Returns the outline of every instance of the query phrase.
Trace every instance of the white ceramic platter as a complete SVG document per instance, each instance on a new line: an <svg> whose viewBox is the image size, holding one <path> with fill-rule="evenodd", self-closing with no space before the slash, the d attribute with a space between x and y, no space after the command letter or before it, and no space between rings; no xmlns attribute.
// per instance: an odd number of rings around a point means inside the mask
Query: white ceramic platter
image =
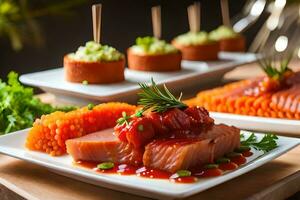
<svg viewBox="0 0 300 200"><path fill-rule="evenodd" d="M242 115L226 113L210 112L210 116L215 119L216 123L222 123L235 126L241 129L257 131L268 132L280 133L292 135L296 137L300 137L300 120L295 120L283 119L273 118L259 117Z"/></svg>
<svg viewBox="0 0 300 200"><path fill-rule="evenodd" d="M92 84L84 85L80 83L71 83L64 80L64 73L63 68L60 68L44 71L27 74L20 76L20 81L25 84L41 88L45 91L50 92L58 96L66 98L70 100L75 99L101 101L103 102L108 101L129 101L136 96L136 94L139 89L138 82L148 82L152 76L158 84L168 84L168 87L173 90L183 90L184 88L209 82L219 79L227 72L239 65L254 62L257 58L257 54L247 53L238 53L220 52L218 61L208 62L182 61L182 70L177 72L166 72L162 73L154 72L144 72L125 69L125 81L120 83L110 84Z"/></svg>
<svg viewBox="0 0 300 200"><path fill-rule="evenodd" d="M47 168L50 170L62 175L99 186L147 197L162 199L175 199L187 197L205 190L239 176L268 162L283 154L300 143L300 139L285 137L279 137L278 144L280 145L275 149L267 153L263 153L258 151L253 150L254 155L248 158L247 159L247 163L241 166L237 169L226 173L221 176L212 178L205 178L201 179L197 182L190 184L179 184L173 183L167 180L150 179L133 176L125 176L110 174L100 174L88 169L85 169L77 167L72 164L72 159L69 155L58 157L52 157L46 154L37 152L32 152L25 149L24 144L28 130L23 130L0 137L0 153L21 159ZM257 133L259 139L262 135ZM245 132L246 136L250 133Z"/></svg>

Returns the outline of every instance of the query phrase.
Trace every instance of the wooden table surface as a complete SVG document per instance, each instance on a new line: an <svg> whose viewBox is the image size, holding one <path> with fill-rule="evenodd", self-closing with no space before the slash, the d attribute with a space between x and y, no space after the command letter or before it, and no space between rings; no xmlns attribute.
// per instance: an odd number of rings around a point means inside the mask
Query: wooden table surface
<svg viewBox="0 0 300 200"><path fill-rule="evenodd" d="M134 200L147 198L137 196L125 193L103 188L88 184L58 175L49 171L45 168L22 161L8 156L0 155L0 199L34 199L45 200L62 199L66 200L89 199L109 199L113 200L122 199ZM254 170L234 179L193 196L188 199L265 199L284 199L292 195L300 190L300 145L289 152L270 162ZM256 65L252 64L238 68L225 76L226 79L238 79L247 78L262 73ZM41 97L47 101L56 103L54 97L48 94ZM294 66L298 63L297 61Z"/></svg>

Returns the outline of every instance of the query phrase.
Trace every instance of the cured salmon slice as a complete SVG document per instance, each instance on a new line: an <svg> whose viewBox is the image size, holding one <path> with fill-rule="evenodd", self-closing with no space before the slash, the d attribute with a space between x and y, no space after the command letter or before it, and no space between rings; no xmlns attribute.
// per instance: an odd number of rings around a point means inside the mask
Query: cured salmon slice
<svg viewBox="0 0 300 200"><path fill-rule="evenodd" d="M236 148L240 146L240 133L239 129L220 124L222 125L214 125L209 131L201 133L198 137L193 138L181 139L165 139L155 140L147 145L143 157L143 162L145 166L151 167L171 172L175 172L181 169L190 169L211 162L227 153L232 152Z"/></svg>
<svg viewBox="0 0 300 200"><path fill-rule="evenodd" d="M87 135L79 138L74 139L70 139L66 141L67 152L72 156L75 161L80 161L78 160L87 161L104 162L109 161L117 163L124 163L134 165L141 165L142 161L143 151L135 148L130 144L125 142L121 142L113 133L113 129L106 129L108 130L92 133Z"/></svg>
<svg viewBox="0 0 300 200"><path fill-rule="evenodd" d="M175 172L180 169L189 169L211 162L227 153L231 152L240 145L240 138L239 129L221 124L222 125L214 125L208 130L197 135L187 137L178 139L171 138L157 139L146 145L145 149L138 149L129 143L120 141L113 133L112 129L93 133L76 139L70 139L66 141L67 151L73 158L76 161L80 160L85 161L104 162L109 161L117 163L124 163L134 165L143 165L154 168L171 172Z"/></svg>
<svg viewBox="0 0 300 200"><path fill-rule="evenodd" d="M300 112L300 84L296 84L290 88L286 90L280 91L272 95L272 101L273 105L275 105L277 110L294 113L296 112Z"/></svg>

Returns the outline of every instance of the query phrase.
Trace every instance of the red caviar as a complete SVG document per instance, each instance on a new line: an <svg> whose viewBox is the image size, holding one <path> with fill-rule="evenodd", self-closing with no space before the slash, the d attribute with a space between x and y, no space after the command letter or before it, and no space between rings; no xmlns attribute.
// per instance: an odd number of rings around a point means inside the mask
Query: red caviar
<svg viewBox="0 0 300 200"><path fill-rule="evenodd" d="M80 137L87 134L105 129L114 127L116 121L121 115L125 110L128 114L132 114L136 111L136 106L131 105L124 103L105 103L95 106L92 108L85 107L77 110L65 113L63 112L55 112L48 115L44 115L39 119L34 122L33 127L29 132L28 136L26 140L26 147L31 150L33 150L45 152L53 156L57 156L62 155L66 153L66 149L65 142L68 139Z"/></svg>

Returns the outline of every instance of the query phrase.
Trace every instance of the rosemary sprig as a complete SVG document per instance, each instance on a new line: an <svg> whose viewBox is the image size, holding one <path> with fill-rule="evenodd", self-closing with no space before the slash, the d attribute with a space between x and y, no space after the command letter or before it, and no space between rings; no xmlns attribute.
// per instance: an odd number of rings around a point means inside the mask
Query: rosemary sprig
<svg viewBox="0 0 300 200"><path fill-rule="evenodd" d="M257 60L259 64L263 70L267 75L269 77L277 80L281 80L286 72L291 71L293 71L288 67L290 60L291 62L292 55L292 54L287 57L287 58L279 60L279 67L278 65L275 58L269 58Z"/></svg>
<svg viewBox="0 0 300 200"><path fill-rule="evenodd" d="M261 140L257 142L257 138L255 134L253 133L247 138L245 138L244 134L241 134L241 145L245 146L252 147L257 150L263 151L264 152L268 152L274 149L278 146L276 140L279 138L275 135L270 133L265 134Z"/></svg>
<svg viewBox="0 0 300 200"><path fill-rule="evenodd" d="M187 105L182 102L181 101L182 93L181 93L179 98L177 98L172 94L171 93L166 86L165 84L163 88L164 89L159 89L157 85L154 81L152 77L151 79L151 86L145 83L139 83L140 86L142 90L143 91L137 94L141 97L139 98L138 104L143 106L143 111L150 109L151 109L152 112L164 112L168 110L168 109L175 108L183 109L187 107Z"/></svg>

